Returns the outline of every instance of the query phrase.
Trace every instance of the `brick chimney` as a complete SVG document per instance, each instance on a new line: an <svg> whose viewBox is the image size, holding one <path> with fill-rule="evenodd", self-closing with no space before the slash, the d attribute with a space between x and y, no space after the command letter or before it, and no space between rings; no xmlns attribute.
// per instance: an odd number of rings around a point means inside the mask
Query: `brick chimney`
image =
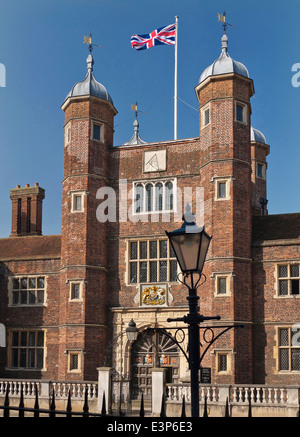
<svg viewBox="0 0 300 437"><path fill-rule="evenodd" d="M36 235L42 235L42 205L45 194L45 190L38 185L40 184L36 183L32 188L28 183L23 189L18 184L15 189L10 189L10 197L12 201L12 224L11 237L17 236Z"/></svg>

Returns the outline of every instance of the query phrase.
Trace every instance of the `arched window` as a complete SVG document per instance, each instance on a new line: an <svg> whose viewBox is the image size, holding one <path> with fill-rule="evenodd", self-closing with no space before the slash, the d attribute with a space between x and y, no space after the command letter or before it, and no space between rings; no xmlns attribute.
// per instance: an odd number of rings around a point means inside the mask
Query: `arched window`
<svg viewBox="0 0 300 437"><path fill-rule="evenodd" d="M153 185L151 184L147 184L146 187L146 211L149 211L147 212L153 211Z"/></svg>
<svg viewBox="0 0 300 437"><path fill-rule="evenodd" d="M169 181L165 185L165 210L169 211L173 210L173 183Z"/></svg>
<svg viewBox="0 0 300 437"><path fill-rule="evenodd" d="M156 198L155 205L155 210L158 211L162 211L163 207L163 186L160 182L155 185L155 200Z"/></svg>
<svg viewBox="0 0 300 437"><path fill-rule="evenodd" d="M134 186L133 189L134 193L133 200L133 209L134 213L143 213L141 214L156 212L169 212L174 211L174 198L176 195L176 186L177 188L176 180L156 180L151 181L146 181L134 182Z"/></svg>
<svg viewBox="0 0 300 437"><path fill-rule="evenodd" d="M144 188L142 184L139 184L135 186L135 212L138 213L143 211L144 195Z"/></svg>

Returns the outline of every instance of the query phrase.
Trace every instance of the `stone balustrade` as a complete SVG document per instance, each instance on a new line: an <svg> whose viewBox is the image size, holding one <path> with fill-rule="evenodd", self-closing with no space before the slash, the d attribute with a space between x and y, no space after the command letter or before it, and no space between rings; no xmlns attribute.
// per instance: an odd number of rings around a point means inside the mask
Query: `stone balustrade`
<svg viewBox="0 0 300 437"><path fill-rule="evenodd" d="M199 393L200 407L206 400L212 415L222 415L227 402L233 415L243 415L250 404L257 415L264 416L276 415L289 416L298 416L300 409L300 386L237 385L201 384ZM88 399L92 401L95 412L101 411L104 392L108 409L111 407L111 402L118 403L118 399L114 399L121 394L123 403L127 405L130 396L124 396L123 389L130 389L125 382L121 391L111 383L111 368L99 368L99 378L98 382L82 381L56 381L9 379L0 379L0 403L3 404L8 387L10 399L19 399L22 390L24 398L33 401L37 390L39 398L49 402L54 391L56 401L66 402L69 394L72 400L82 403L87 389ZM152 390L156 395L151 397L156 401L152 403L152 415L158 415L160 411L160 398L165 395L166 404L169 410L169 415L180 415L180 409L184 399L188 409L191 401L191 392L189 382L174 384L165 383L163 369L154 369L153 373ZM112 400L112 386L115 392Z"/></svg>

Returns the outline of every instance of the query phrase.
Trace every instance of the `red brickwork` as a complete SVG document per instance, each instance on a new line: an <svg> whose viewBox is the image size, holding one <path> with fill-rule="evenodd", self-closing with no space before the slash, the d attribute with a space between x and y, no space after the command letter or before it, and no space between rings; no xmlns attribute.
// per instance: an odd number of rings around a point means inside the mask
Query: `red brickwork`
<svg viewBox="0 0 300 437"><path fill-rule="evenodd" d="M8 347L0 350L1 375L8 377L22 377L68 380L97 380L97 368L105 364L105 360L112 336L112 308L123 308L125 313L133 309L143 311L137 299L139 284L129 284L128 243L133 239L166 238L165 231L174 230L180 226L187 199L199 219L199 203L204 207L204 222L206 231L213 236L204 270L206 281L199 289L201 314L208 316L221 315L221 324L244 323L245 327L228 333L219 339L206 355L203 366L212 367L212 381L218 383L277 383L294 384L296 380L293 373L279 371L278 363L278 327L298 323L299 296L278 297L276 273L278 261L299 261L300 220L298 215L266 216L261 218L260 197L266 198L266 180L256 178L256 162L265 163L269 146L250 141L251 111L250 98L254 92L252 80L233 74L209 78L196 88L200 109L200 138L130 146L113 147L114 116L118 113L110 102L89 96L69 98L62 107L65 112L65 129L70 128L70 138L65 135L62 207L62 231L60 236L33 236L42 232L41 219L44 190L37 186L11 189L12 207L12 237L0 240L0 322L5 324L8 334ZM178 199L176 214L146 214L132 217L133 183L139 181L159 181L167 178L176 180L177 192L183 194ZM11 331L16 330L43 330L45 334L44 367L41 371L12 369ZM46 297L43 305L12 305L9 282L14 275L41 275L47 278ZM166 150L166 171L144 172L144 152ZM97 216L98 209L105 200L101 188L113 188L106 196L115 195L116 205L116 220L103 222ZM183 309L187 308L186 291L180 283L171 282L169 309ZM229 372L217 373L216 358L218 351L229 352L231 359ZM222 274L228 276L227 295L216 295L217 277ZM246 117L243 123L236 121L236 102L245 105ZM103 130L100 142L92 139L92 123L100 124ZM226 180L227 193L226 198L217 199L218 181ZM78 353L80 358L79 372L70 368L71 353ZM210 122L206 127L202 122L202 109L206 104L210 109ZM74 196L77 192L82 195L82 210L74 210ZM74 282L80 283L80 297L72 299L72 286ZM30 231L27 226L30 196ZM191 198L184 197L185 189L191 193ZM147 310L142 323L147 324Z"/></svg>

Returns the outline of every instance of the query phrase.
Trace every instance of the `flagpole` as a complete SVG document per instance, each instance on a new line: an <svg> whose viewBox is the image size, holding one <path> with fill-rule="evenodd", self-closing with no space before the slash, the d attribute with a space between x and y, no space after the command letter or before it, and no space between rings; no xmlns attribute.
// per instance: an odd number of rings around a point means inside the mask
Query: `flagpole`
<svg viewBox="0 0 300 437"><path fill-rule="evenodd" d="M175 40L175 65L174 84L174 140L177 140L177 57L178 29L178 16L175 16L176 23Z"/></svg>

